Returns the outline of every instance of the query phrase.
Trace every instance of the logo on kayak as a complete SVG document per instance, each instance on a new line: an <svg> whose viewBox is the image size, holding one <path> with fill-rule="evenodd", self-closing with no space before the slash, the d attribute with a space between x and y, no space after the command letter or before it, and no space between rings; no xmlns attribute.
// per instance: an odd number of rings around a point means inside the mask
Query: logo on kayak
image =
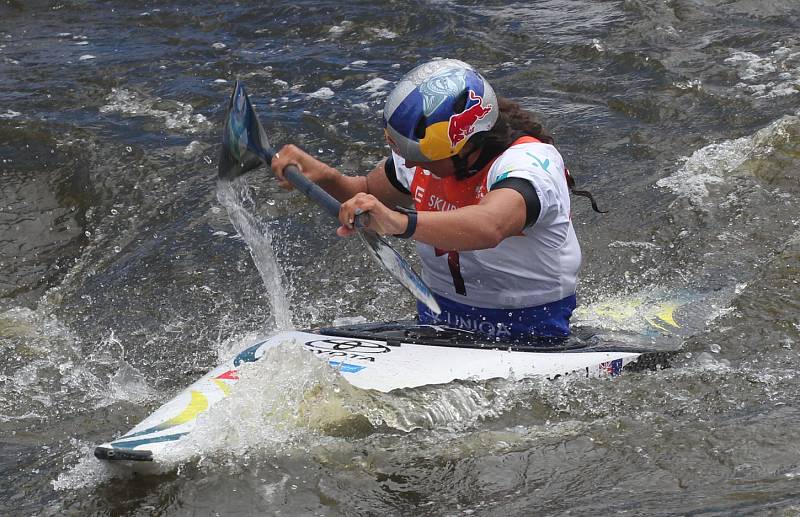
<svg viewBox="0 0 800 517"><path fill-rule="evenodd" d="M332 338L309 341L303 344L308 350L319 355L331 358L352 360L370 362L375 362L375 355L390 352L391 349L388 346L377 343L352 339L339 339Z"/></svg>
<svg viewBox="0 0 800 517"><path fill-rule="evenodd" d="M390 351L390 347L378 343L368 342L351 339L325 339L306 342L305 345L312 348L324 350L337 351L352 353L367 354L371 354L386 353Z"/></svg>

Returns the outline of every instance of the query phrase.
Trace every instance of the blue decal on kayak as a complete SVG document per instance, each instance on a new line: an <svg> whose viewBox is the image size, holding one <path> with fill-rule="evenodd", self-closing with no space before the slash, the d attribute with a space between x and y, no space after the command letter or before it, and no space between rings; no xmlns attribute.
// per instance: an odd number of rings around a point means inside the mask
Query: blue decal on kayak
<svg viewBox="0 0 800 517"><path fill-rule="evenodd" d="M233 362L234 366L238 367L242 362L253 362L257 360L255 356L256 352L266 341L262 341L244 350L237 355Z"/></svg>
<svg viewBox="0 0 800 517"><path fill-rule="evenodd" d="M113 448L124 449L134 449L141 445L177 440L188 433L177 433L179 434L168 435L147 439L123 441L115 441L110 444Z"/></svg>
<svg viewBox="0 0 800 517"><path fill-rule="evenodd" d="M348 363L344 363L340 361L334 361L332 360L328 362L332 366L343 373L355 373L360 371L366 367L362 366Z"/></svg>
<svg viewBox="0 0 800 517"><path fill-rule="evenodd" d="M176 415L169 419L154 426L141 431L123 436L120 440L126 440L130 438L137 437L162 431L195 420L198 415L206 411L210 405L207 396L202 392L195 390L189 390L190 400L186 407Z"/></svg>

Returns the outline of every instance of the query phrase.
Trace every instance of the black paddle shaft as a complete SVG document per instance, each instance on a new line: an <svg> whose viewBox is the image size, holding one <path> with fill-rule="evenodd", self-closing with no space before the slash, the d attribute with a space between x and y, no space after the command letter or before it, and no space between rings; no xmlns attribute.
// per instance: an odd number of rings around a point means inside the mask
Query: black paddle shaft
<svg viewBox="0 0 800 517"><path fill-rule="evenodd" d="M290 183L301 192L319 205L330 215L335 218L338 218L340 207L340 203L328 193L303 175L295 164L289 164L283 170L283 174Z"/></svg>
<svg viewBox="0 0 800 517"><path fill-rule="evenodd" d="M338 219L341 204L327 192L302 174L297 166L293 164L289 164L283 170L284 175L289 182L302 193L322 207L331 216ZM356 217L355 226L359 228L365 228L368 223L367 214L362 214Z"/></svg>

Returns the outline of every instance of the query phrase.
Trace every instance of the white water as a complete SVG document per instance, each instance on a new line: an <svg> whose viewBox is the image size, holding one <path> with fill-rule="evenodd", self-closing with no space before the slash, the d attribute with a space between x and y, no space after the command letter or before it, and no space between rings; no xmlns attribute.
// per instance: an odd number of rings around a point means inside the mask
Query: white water
<svg viewBox="0 0 800 517"><path fill-rule="evenodd" d="M279 330L293 329L289 298L284 287L283 276L272 246L272 237L267 224L260 220L246 209L246 204L253 205L248 186L242 178L233 182L225 181L218 182L217 198L226 209L234 227L247 244L267 291L272 309L275 328Z"/></svg>
<svg viewBox="0 0 800 517"><path fill-rule="evenodd" d="M167 128L193 133L197 133L209 127L210 123L203 114L196 113L191 105L177 101L166 100L129 90L113 88L111 92L106 99L109 103L99 108L101 113L119 113L130 116L141 116L154 117L163 120ZM94 55L89 57L85 55L79 58L80 60L93 59Z"/></svg>
<svg viewBox="0 0 800 517"><path fill-rule="evenodd" d="M679 196L687 199L696 206L703 206L708 203L710 185L722 185L729 184L731 178L752 176L758 169L758 161L764 161L771 164L770 158L788 148L788 152L794 152L793 139L800 121L800 112L793 114L787 114L751 135L735 139L710 144L693 152L675 173L658 181L656 186L670 189Z"/></svg>

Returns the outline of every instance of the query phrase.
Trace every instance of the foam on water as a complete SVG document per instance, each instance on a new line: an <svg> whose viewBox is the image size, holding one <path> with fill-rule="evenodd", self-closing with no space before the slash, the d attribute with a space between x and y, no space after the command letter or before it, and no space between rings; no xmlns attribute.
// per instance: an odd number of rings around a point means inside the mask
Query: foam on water
<svg viewBox="0 0 800 517"><path fill-rule="evenodd" d="M545 381L540 379L525 383L517 382L513 375L508 379L501 379L485 382L475 382L469 381L455 382L442 386L428 386L415 389L402 390L386 394L375 394L377 405L371 408L365 408L374 423L407 432L419 430L458 432L467 432L474 429L480 422L498 417L508 411L518 402L519 397L530 396L532 387L540 387Z"/></svg>
<svg viewBox="0 0 800 517"><path fill-rule="evenodd" d="M106 98L107 104L99 108L101 113L121 113L126 115L155 117L163 120L167 128L185 131L189 133L195 133L209 129L212 124L201 114L194 113L193 107L186 103L178 101L165 101L157 97L151 97L141 93L122 88L113 88L111 92Z"/></svg>
<svg viewBox="0 0 800 517"><path fill-rule="evenodd" d="M740 176L751 176L758 167L758 163L768 160L773 153L780 152L784 146L797 145L790 142L800 126L800 111L798 114L785 116L758 131L753 135L711 144L695 151L692 155L685 159L681 167L673 174L658 181L657 186L670 189L680 197L688 199L693 205L702 205L709 196L709 186L724 183L730 178Z"/></svg>
<svg viewBox="0 0 800 517"><path fill-rule="evenodd" d="M76 463L58 475L55 479L51 480L50 484L54 490L75 490L88 487L98 486L115 478L126 478L136 475L133 471L124 469L107 462L99 462L93 455L94 444L83 443L75 445L74 452L78 457Z"/></svg>
<svg viewBox="0 0 800 517"><path fill-rule="evenodd" d="M391 84L391 82L379 77L376 77L357 87L356 89L368 92L371 98L381 97L387 95L387 89Z"/></svg>
<svg viewBox="0 0 800 517"><path fill-rule="evenodd" d="M327 87L323 87L318 90L314 92L308 94L308 98L321 99L325 100L332 98L335 94L333 90Z"/></svg>
<svg viewBox="0 0 800 517"><path fill-rule="evenodd" d="M87 347L68 329L43 309L13 308L0 315L0 345L10 357L8 374L3 376L18 395L0 403L0 418L7 420L37 419L44 421L64 410L105 407L119 401L142 403L150 400L155 396L141 373L126 362L121 344L112 334Z"/></svg>
<svg viewBox="0 0 800 517"><path fill-rule="evenodd" d="M353 26L353 22L348 20L343 20L340 25L335 25L330 28L328 32L331 36L336 37L340 36L343 34Z"/></svg>
<svg viewBox="0 0 800 517"><path fill-rule="evenodd" d="M155 391L148 385L147 380L141 372L124 361L125 360L119 359L118 368L110 378L109 383L108 397L105 401L106 405L119 401L127 401L140 404L153 400L157 395Z"/></svg>
<svg viewBox="0 0 800 517"><path fill-rule="evenodd" d="M776 49L764 57L749 51L733 51L731 57L725 59L725 63L735 68L741 81L735 86L756 98L768 99L793 95L800 93L800 51L782 42L777 42L772 45Z"/></svg>
<svg viewBox="0 0 800 517"><path fill-rule="evenodd" d="M5 420L19 419L25 416L45 420L49 415L55 402L64 394L62 390L55 390L56 386L78 386L82 395L93 391L94 377L79 363L75 336L53 317L27 308L14 307L0 314L0 346L4 352L3 375L9 389L6 395L14 394L0 400L0 415Z"/></svg>
<svg viewBox="0 0 800 517"><path fill-rule="evenodd" d="M370 30L379 38L382 39L395 39L399 36L397 33L391 30L384 28L374 28Z"/></svg>
<svg viewBox="0 0 800 517"><path fill-rule="evenodd" d="M252 450L266 451L270 455L279 455L305 441L324 426L346 416L346 412L336 394L347 388L347 383L337 376L335 371L294 343L288 342L269 350L258 362L245 364L238 370L240 378L229 396L199 418L194 432L171 448L165 457L164 463L167 467L176 466L187 458L206 458L219 453L237 456Z"/></svg>

